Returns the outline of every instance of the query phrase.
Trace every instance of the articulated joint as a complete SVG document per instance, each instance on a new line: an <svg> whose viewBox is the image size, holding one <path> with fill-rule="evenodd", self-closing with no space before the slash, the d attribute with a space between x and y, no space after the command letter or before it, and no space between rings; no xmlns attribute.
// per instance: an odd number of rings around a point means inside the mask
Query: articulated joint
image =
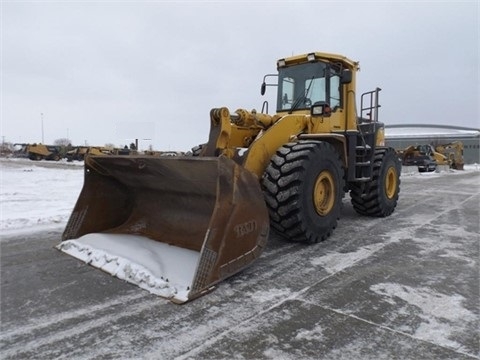
<svg viewBox="0 0 480 360"><path fill-rule="evenodd" d="M220 122L227 120L227 122L229 121L230 117L229 110L225 107L221 107L223 108L213 108L210 113L212 124L212 126L218 126L222 123Z"/></svg>
<svg viewBox="0 0 480 360"><path fill-rule="evenodd" d="M235 125L243 127L256 128L264 129L270 127L274 122L274 118L267 114L262 113L258 114L254 108L251 112L244 109L237 109L234 114L231 115L231 120Z"/></svg>

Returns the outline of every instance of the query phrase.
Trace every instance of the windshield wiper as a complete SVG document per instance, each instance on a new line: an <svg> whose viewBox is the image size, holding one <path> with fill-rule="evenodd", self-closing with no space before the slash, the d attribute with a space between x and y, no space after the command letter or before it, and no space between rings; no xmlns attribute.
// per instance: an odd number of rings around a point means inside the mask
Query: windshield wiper
<svg viewBox="0 0 480 360"><path fill-rule="evenodd" d="M295 100L290 109L288 113L291 114L300 104L300 103L306 99L308 95L312 84L314 79L314 76L311 77L310 82L305 92L305 94L299 95Z"/></svg>

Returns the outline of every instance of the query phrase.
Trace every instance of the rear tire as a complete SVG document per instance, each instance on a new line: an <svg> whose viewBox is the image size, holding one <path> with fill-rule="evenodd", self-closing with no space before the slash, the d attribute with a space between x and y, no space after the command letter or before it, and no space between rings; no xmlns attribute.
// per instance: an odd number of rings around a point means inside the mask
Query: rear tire
<svg viewBox="0 0 480 360"><path fill-rule="evenodd" d="M395 150L391 148L376 149L373 161L373 173L372 180L367 183L352 183L350 195L352 204L356 212L362 215L377 217L385 217L390 215L394 210L397 204L400 190L400 182L401 164L395 153Z"/></svg>
<svg viewBox="0 0 480 360"><path fill-rule="evenodd" d="M330 143L324 142L306 140L295 143L289 143L279 148L267 167L262 182L271 225L280 235L290 240L313 243L326 239L336 227L341 211L342 199L344 195L344 172L339 154Z"/></svg>

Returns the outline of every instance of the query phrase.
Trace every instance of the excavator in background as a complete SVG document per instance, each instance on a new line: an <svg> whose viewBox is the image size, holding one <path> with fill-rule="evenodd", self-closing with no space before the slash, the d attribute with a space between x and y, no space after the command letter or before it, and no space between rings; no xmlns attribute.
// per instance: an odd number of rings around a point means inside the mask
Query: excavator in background
<svg viewBox="0 0 480 360"><path fill-rule="evenodd" d="M432 158L436 161L437 165L442 167L447 168L451 167L451 162L448 157L437 151L435 149L432 145L426 145L430 148L427 151Z"/></svg>
<svg viewBox="0 0 480 360"><path fill-rule="evenodd" d="M446 157L449 161L450 165L452 169L460 170L464 170L464 164L463 153L464 147L462 142L458 141L456 141L449 143L435 146L435 151L441 154Z"/></svg>
<svg viewBox="0 0 480 360"><path fill-rule="evenodd" d="M126 146L122 148L107 147L97 146L79 146L71 150L66 153L66 157L68 162L77 161L84 161L85 157L90 156L118 155L127 156L138 155L141 153L135 149L131 147L130 148ZM164 151L160 151L146 150L148 151L143 151L143 155L156 156L181 156L186 154L184 152Z"/></svg>
<svg viewBox="0 0 480 360"><path fill-rule="evenodd" d="M362 216L387 217L394 211L399 197L401 164L393 148L385 147L384 124L378 121L378 88L361 96L359 113L356 106L356 75L360 64L341 55L315 52L277 60L278 74L265 76L261 88L262 96L269 86L277 86L277 110L275 115L268 115L268 102L264 102L262 112L239 109L233 112L225 107L215 108L210 111L210 130L208 141L188 156L86 156L84 185L58 246L60 250L118 277L178 303L189 301L211 290L215 284L240 271L257 259L266 245L270 228L288 240L309 243L323 241L332 234L340 217L343 197L349 191L354 210ZM270 76L278 80L274 83L265 82Z"/></svg>
<svg viewBox="0 0 480 360"><path fill-rule="evenodd" d="M414 166L418 167L419 172L431 172L437 170L437 166L445 166L448 168L450 165L448 158L440 153L435 151L432 145L426 144L424 145L418 145L414 146L412 145L403 150L397 151L397 153L402 162L402 165L407 166Z"/></svg>
<svg viewBox="0 0 480 360"><path fill-rule="evenodd" d="M59 161L62 157L59 146L39 144L29 144L21 143L23 144L16 143L18 144L14 144L14 148L20 146L20 150L15 153L18 155L27 157L31 160L39 161L40 160L48 160Z"/></svg>
<svg viewBox="0 0 480 360"><path fill-rule="evenodd" d="M417 145L413 145L409 146L405 149L396 151L404 166L417 166L420 172L427 172L437 170L439 166L449 169L463 170L464 166L463 153L463 143L459 141L435 146L429 144Z"/></svg>
<svg viewBox="0 0 480 360"><path fill-rule="evenodd" d="M71 162L72 161L83 161L87 155L94 155L96 156L109 155L113 152L113 148L93 146L79 146L67 152L66 155L67 161Z"/></svg>

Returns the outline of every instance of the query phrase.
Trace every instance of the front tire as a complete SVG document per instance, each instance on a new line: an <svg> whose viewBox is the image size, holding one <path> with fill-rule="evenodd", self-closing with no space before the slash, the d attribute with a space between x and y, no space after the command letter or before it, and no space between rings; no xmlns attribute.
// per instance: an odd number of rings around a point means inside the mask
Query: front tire
<svg viewBox="0 0 480 360"><path fill-rule="evenodd" d="M282 236L290 240L313 243L326 239L336 227L341 211L342 199L344 195L344 172L339 154L332 145L326 142L306 140L295 143L289 143L279 148L267 167L262 182L267 206L269 211L271 226Z"/></svg>
<svg viewBox="0 0 480 360"><path fill-rule="evenodd" d="M350 195L352 204L356 212L362 215L377 217L385 217L392 214L397 204L400 190L400 182L401 164L395 153L395 150L391 148L376 149L373 161L373 170L372 180L367 183L352 183Z"/></svg>

